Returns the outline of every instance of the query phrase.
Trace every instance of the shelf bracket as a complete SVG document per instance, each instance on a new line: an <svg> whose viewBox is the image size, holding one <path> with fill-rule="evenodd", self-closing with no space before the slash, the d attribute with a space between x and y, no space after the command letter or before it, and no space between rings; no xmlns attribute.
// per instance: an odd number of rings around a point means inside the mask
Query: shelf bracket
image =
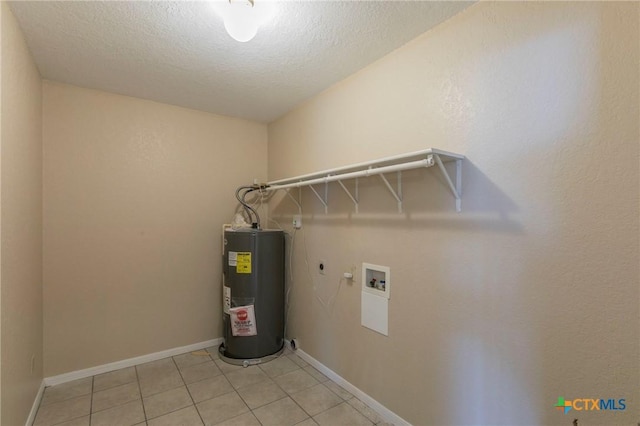
<svg viewBox="0 0 640 426"><path fill-rule="evenodd" d="M402 203L402 180L401 171L397 171L397 192L393 188L383 173L379 175L385 184L388 189L396 200L398 205L398 212L401 213L403 212Z"/></svg>
<svg viewBox="0 0 640 426"><path fill-rule="evenodd" d="M325 209L325 214L329 213L328 212L328 203L327 205L328 197L328 182L325 182L325 198L323 199L313 186L314 185L308 185L309 187L323 205Z"/></svg>
<svg viewBox="0 0 640 426"><path fill-rule="evenodd" d="M455 161L456 165L456 170L455 185L452 181L448 173L441 160L439 155L435 154L434 153L434 157L438 166L446 180L456 200L456 211L461 213L461 203L462 183L461 172L462 164L462 160L458 159Z"/></svg>
<svg viewBox="0 0 640 426"><path fill-rule="evenodd" d="M302 214L302 209L301 205L290 193L290 188L286 188L285 191L286 195L295 203L298 208L299 212L299 214Z"/></svg>
<svg viewBox="0 0 640 426"><path fill-rule="evenodd" d="M358 192L358 180L356 177L355 181L356 187L356 192L355 196L351 194L351 193L346 187L341 180L337 181L342 188L346 193L355 205L355 212L358 213L358 206L359 204L357 190Z"/></svg>

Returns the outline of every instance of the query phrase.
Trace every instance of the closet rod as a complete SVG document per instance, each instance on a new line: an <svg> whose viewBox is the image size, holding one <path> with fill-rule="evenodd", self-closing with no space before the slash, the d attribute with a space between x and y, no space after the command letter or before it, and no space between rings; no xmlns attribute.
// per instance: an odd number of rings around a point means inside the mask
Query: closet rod
<svg viewBox="0 0 640 426"><path fill-rule="evenodd" d="M363 170L339 174L332 174L322 177L284 184L278 184L268 183L267 190L278 190L296 187L308 186L320 183L325 183L342 180L367 176L378 175L386 173L419 168L424 167L432 167L435 163L433 157L429 156L428 158L416 161L380 167L373 167Z"/></svg>
<svg viewBox="0 0 640 426"><path fill-rule="evenodd" d="M443 161L460 160L466 158L461 155L433 148L429 148L423 150L400 154L379 159L358 163L348 165L293 177L276 180L266 183L269 185L277 185L299 181L322 176L332 175L343 172L356 170L378 165L383 165L387 163L396 163L403 160L414 158L425 158L431 154L439 155Z"/></svg>

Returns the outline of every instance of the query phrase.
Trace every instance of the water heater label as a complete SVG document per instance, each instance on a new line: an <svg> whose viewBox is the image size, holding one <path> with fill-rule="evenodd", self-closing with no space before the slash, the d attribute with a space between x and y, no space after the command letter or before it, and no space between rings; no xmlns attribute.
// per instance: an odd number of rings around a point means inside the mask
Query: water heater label
<svg viewBox="0 0 640 426"><path fill-rule="evenodd" d="M237 252L236 273L241 274L251 274L251 252Z"/></svg>
<svg viewBox="0 0 640 426"><path fill-rule="evenodd" d="M255 317L254 305L250 305L244 306L230 308L229 311L231 321L232 335L235 336L253 336L257 335L257 331Z"/></svg>
<svg viewBox="0 0 640 426"><path fill-rule="evenodd" d="M237 264L237 252L231 251L229 251L228 254L228 265L231 266L236 266Z"/></svg>
<svg viewBox="0 0 640 426"><path fill-rule="evenodd" d="M226 286L223 286L223 309L225 314L229 314L229 312L231 304L231 288Z"/></svg>

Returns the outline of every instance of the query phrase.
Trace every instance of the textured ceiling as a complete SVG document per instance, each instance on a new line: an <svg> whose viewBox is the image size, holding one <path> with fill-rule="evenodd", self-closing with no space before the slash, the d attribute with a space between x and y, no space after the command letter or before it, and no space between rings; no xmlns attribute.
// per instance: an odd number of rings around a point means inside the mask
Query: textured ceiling
<svg viewBox="0 0 640 426"><path fill-rule="evenodd" d="M43 78L225 115L269 122L279 117L300 103L369 64L467 7L471 2L381 1L301 1L271 2L272 19L259 29L257 36L248 43L239 43L229 37L211 1L163 1L16 1L10 3Z"/></svg>

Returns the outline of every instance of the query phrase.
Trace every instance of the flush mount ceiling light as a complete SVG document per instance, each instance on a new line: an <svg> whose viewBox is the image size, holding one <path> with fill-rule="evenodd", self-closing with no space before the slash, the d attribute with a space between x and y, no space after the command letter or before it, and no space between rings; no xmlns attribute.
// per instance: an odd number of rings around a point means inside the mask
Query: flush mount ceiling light
<svg viewBox="0 0 640 426"><path fill-rule="evenodd" d="M216 2L216 12L223 18L225 29L230 36L237 41L242 42L247 42L254 38L260 26L264 24L269 18L271 14L271 5L264 1L257 5L254 0L230 0L223 2Z"/></svg>
<svg viewBox="0 0 640 426"><path fill-rule="evenodd" d="M253 0L229 0L229 7L226 15L224 19L224 26L230 36L240 42L246 42L254 38L257 33L259 24L255 13Z"/></svg>

